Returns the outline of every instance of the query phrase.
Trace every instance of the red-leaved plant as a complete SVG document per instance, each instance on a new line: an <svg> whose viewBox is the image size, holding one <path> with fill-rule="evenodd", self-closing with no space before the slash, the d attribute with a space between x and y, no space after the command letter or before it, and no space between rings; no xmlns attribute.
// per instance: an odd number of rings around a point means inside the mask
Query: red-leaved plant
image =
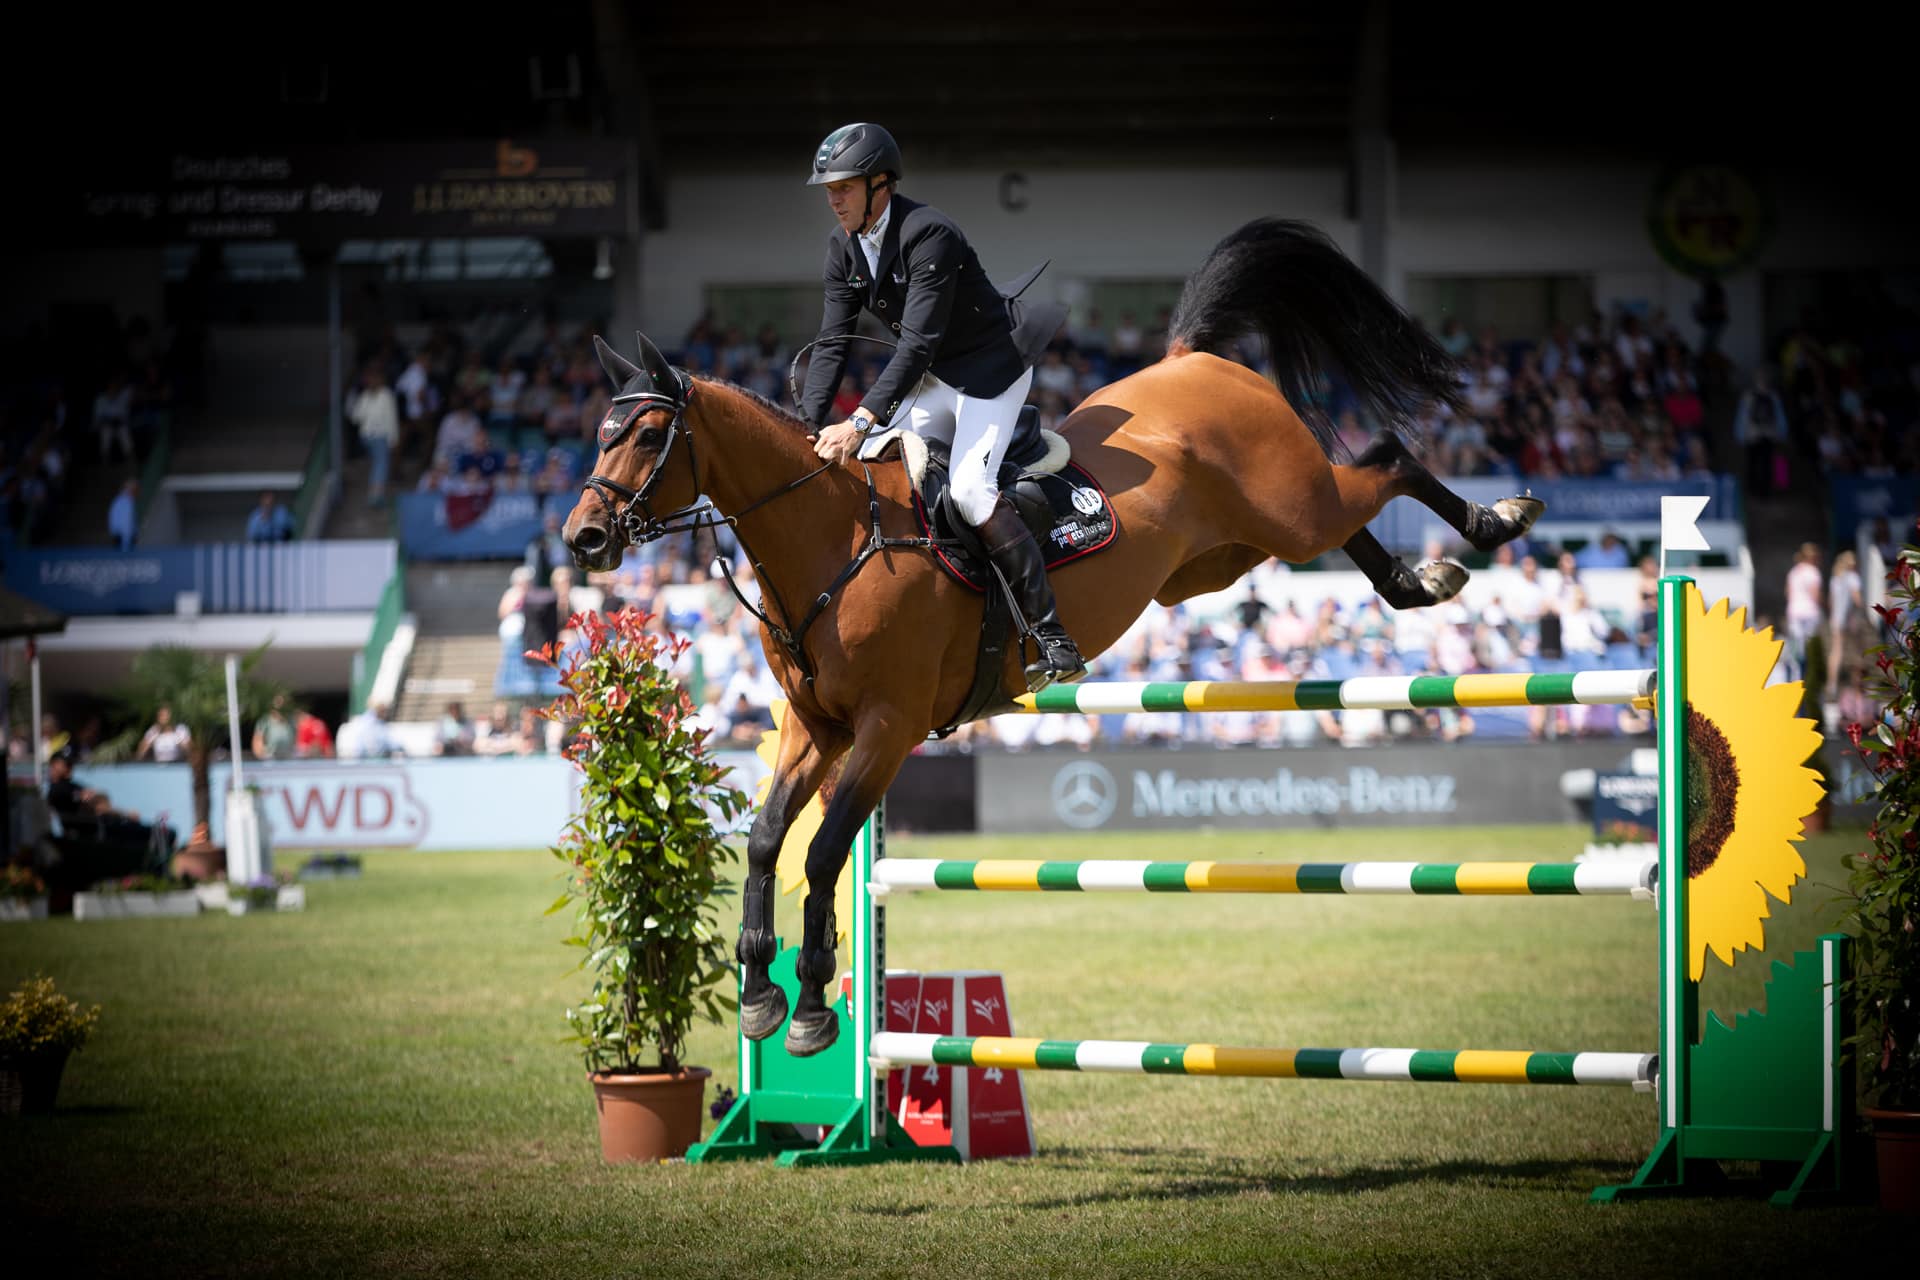
<svg viewBox="0 0 1920 1280"><path fill-rule="evenodd" d="M717 926L713 903L733 892L722 869L735 856L723 829L749 805L745 793L724 783L725 770L707 753L707 730L692 725L693 703L669 671L691 642L650 631L651 615L627 608L607 619L588 611L567 619L578 641L529 652L528 657L558 670L563 693L540 713L571 730L564 753L584 774L580 807L552 851L566 866L567 890L547 912L578 904L577 928L565 943L584 951L578 968L595 973L590 997L566 1014L590 1072L677 1071L694 1020L718 1022L735 1006L730 947Z"/></svg>
<svg viewBox="0 0 1920 1280"><path fill-rule="evenodd" d="M1877 812L1867 834L1871 848L1846 856L1851 899L1845 919L1856 941L1853 992L1857 1031L1851 1042L1869 1068L1868 1099L1892 1110L1920 1110L1920 831L1920 703L1920 547L1905 546L1887 574L1888 603L1875 606L1890 638L1869 651L1879 670L1869 689L1881 710L1876 724L1849 723L1846 731L1872 774Z"/></svg>

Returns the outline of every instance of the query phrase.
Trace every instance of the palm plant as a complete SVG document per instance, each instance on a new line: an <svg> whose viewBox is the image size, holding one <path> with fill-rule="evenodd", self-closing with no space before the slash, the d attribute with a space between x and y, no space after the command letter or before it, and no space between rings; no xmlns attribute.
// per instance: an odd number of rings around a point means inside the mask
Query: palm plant
<svg viewBox="0 0 1920 1280"><path fill-rule="evenodd" d="M140 724L151 723L161 705L170 708L174 721L187 729L190 735L187 756L192 775L194 827L189 844L204 840L210 818L210 768L214 747L229 733L228 699L224 657L181 646L159 646L143 652L133 663L129 680L120 693L120 701ZM242 723L250 722L265 713L281 687L250 675L272 642L266 641L240 659L237 688Z"/></svg>

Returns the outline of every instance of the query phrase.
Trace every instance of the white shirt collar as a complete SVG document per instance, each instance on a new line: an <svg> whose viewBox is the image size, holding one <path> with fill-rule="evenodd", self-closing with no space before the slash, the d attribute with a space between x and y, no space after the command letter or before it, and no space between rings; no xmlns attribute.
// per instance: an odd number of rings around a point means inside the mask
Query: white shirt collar
<svg viewBox="0 0 1920 1280"><path fill-rule="evenodd" d="M862 233L863 238L869 240L872 247L876 250L882 245L886 229L890 221L892 210L892 203L890 197L886 206L867 231Z"/></svg>
<svg viewBox="0 0 1920 1280"><path fill-rule="evenodd" d="M890 199L886 207L868 230L857 237L871 273L877 274L879 270L879 261L885 234L892 212L892 204Z"/></svg>

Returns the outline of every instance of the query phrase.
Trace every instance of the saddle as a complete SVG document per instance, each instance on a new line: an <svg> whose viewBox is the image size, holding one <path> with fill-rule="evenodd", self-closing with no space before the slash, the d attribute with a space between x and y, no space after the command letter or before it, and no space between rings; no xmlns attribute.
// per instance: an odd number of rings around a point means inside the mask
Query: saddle
<svg viewBox="0 0 1920 1280"><path fill-rule="evenodd" d="M1012 630L1014 611L1009 592L977 534L953 504L948 481L950 460L947 446L898 429L882 437L876 460L897 456L908 471L916 516L938 562L951 579L985 597L981 642L972 689L958 717L929 737L943 740L961 724L981 716L998 695L1006 640ZM1070 448L1063 436L1040 429L1037 407L1023 405L998 476L998 485L1040 544L1047 569L1090 555L1112 542L1118 526L1111 504L1095 478L1070 460Z"/></svg>

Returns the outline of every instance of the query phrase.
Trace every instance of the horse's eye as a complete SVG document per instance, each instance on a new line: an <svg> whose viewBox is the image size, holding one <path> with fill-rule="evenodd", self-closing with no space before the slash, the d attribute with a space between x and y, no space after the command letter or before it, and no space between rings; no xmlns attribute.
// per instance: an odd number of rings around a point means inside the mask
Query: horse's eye
<svg viewBox="0 0 1920 1280"><path fill-rule="evenodd" d="M652 450L657 449L662 445L664 438L664 432L662 428L649 426L644 428L638 433L637 442L642 449Z"/></svg>

